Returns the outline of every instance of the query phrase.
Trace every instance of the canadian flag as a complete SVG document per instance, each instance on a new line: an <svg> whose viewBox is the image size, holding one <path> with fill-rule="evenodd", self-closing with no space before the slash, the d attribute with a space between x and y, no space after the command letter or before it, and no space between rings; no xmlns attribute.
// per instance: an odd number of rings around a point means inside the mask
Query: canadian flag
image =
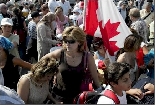
<svg viewBox="0 0 155 105"><path fill-rule="evenodd" d="M106 53L110 59L111 62L115 61L115 55L118 50L118 49L123 47L125 38L132 33L126 24L118 10L113 1L114 0L85 0L84 20L84 31L89 35L91 35L95 37L101 37L103 40L105 46L107 50L106 49Z"/></svg>

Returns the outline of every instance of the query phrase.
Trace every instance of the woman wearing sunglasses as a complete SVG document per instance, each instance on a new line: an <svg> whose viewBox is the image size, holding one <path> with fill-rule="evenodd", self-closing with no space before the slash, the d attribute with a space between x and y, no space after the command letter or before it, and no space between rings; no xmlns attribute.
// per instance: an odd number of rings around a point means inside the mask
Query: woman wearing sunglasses
<svg viewBox="0 0 155 105"><path fill-rule="evenodd" d="M62 102L65 104L72 104L75 97L81 92L80 88L81 86L84 73L85 69L84 64L84 59L86 55L85 55L86 53L84 47L85 46L86 36L83 30L82 31L79 27L73 26L69 27L68 27L63 31L62 36L63 34L63 49L59 49L52 52L44 56L42 59L48 57L53 57L59 61L59 71L60 71L56 76L55 84L53 90L53 97L60 102ZM100 87L100 84L98 79L97 70L94 60L93 56L91 53L87 53L88 54L87 58L88 57L87 63L89 71L93 80L95 87L98 88Z"/></svg>
<svg viewBox="0 0 155 105"><path fill-rule="evenodd" d="M41 60L32 66L31 71L27 74L23 75L20 79L17 86L17 92L18 94L21 98L26 104L43 104L43 103L46 99L47 98L51 100L55 103L57 103L53 98L50 93L49 90L49 82L52 78L58 71L58 65L55 59L53 58L46 58Z"/></svg>

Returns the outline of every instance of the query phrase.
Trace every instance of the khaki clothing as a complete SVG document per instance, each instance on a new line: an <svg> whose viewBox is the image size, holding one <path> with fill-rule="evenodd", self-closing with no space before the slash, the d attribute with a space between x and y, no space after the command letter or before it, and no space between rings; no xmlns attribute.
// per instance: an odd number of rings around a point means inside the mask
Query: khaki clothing
<svg viewBox="0 0 155 105"><path fill-rule="evenodd" d="M154 17L154 12L150 12L152 13L143 21L145 21L147 26L149 26L149 24L153 21ZM150 13L146 12L146 9L142 9L141 11L140 9L140 15L143 20L143 16L144 17L148 15Z"/></svg>

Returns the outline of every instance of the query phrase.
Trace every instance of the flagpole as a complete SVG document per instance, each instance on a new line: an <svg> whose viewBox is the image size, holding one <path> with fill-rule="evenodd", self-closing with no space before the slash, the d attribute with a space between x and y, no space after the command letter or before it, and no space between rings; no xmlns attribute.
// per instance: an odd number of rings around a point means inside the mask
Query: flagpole
<svg viewBox="0 0 155 105"><path fill-rule="evenodd" d="M84 0L84 4L83 17L83 31L85 28L85 24L86 12L87 0Z"/></svg>

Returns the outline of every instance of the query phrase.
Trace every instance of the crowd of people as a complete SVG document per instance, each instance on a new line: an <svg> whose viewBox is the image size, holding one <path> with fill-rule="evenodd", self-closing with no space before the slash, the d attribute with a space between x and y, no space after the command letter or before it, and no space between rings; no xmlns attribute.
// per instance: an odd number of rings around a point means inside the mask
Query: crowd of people
<svg viewBox="0 0 155 105"><path fill-rule="evenodd" d="M128 94L140 100L146 95L154 93L154 84L148 82L142 87L148 91L143 92L140 88L132 88L140 79L147 78L154 79L154 12L154 6L151 0L147 0L146 3L137 2L136 0L114 0L120 14L131 31L133 33L126 37L124 43L124 47L118 50L115 56L115 62L111 62L108 57L102 38L98 37L93 37L93 35L87 35L83 29L84 0L76 0L75 5L71 6L69 0L15 0L8 0L4 1L1 1L0 6L0 104L12 103L17 104L19 103L24 104L72 104L77 95L84 91L92 91L94 90L103 92L108 89L113 91L118 98L121 104L127 104L127 99L126 95ZM101 96L98 100L97 104L116 104L115 101L105 96ZM8 97L6 99L2 96ZM104 86L104 90L102 90Z"/></svg>

